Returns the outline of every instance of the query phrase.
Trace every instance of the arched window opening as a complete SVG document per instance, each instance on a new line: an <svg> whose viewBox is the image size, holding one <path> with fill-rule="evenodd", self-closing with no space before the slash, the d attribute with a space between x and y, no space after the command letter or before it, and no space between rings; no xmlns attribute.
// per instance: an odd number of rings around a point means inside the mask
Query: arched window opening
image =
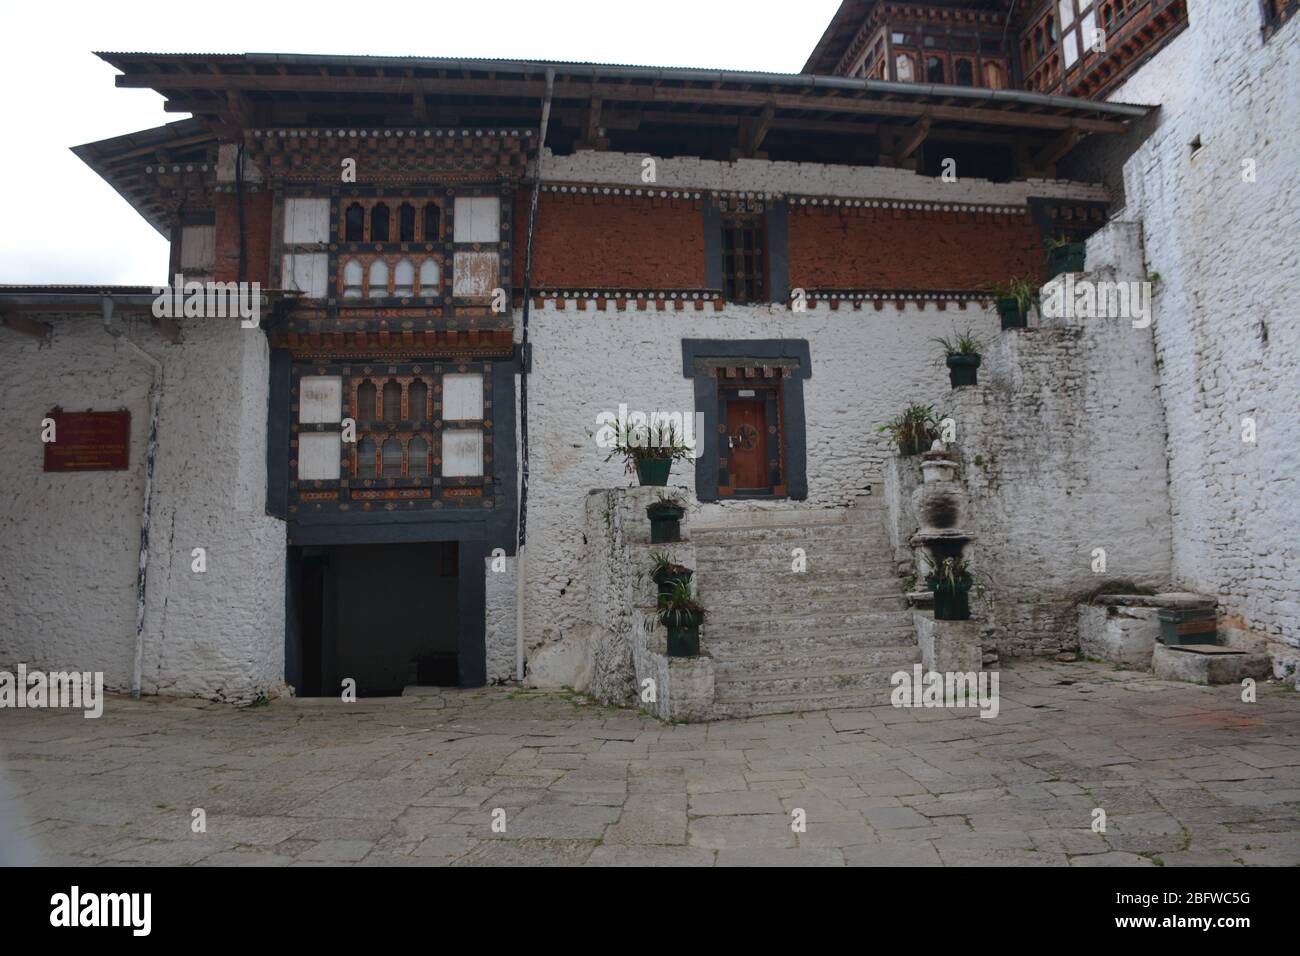
<svg viewBox="0 0 1300 956"><path fill-rule="evenodd" d="M425 382L421 380L415 380L408 387L408 419L414 421L425 421L430 417L427 406L428 388Z"/></svg>
<svg viewBox="0 0 1300 956"><path fill-rule="evenodd" d="M364 437L357 447L357 459L356 478L361 479L372 479L376 477L376 445L372 437Z"/></svg>
<svg viewBox="0 0 1300 956"><path fill-rule="evenodd" d="M926 78L929 83L941 84L945 83L945 77L944 64L942 59L938 57L928 57L926 61Z"/></svg>
<svg viewBox="0 0 1300 956"><path fill-rule="evenodd" d="M360 384L357 391L357 400L358 408L356 412L357 418L363 421L370 421L378 418L376 403L377 393L376 386L368 380Z"/></svg>
<svg viewBox="0 0 1300 956"><path fill-rule="evenodd" d="M415 272L412 264L409 260L403 259L396 264L394 272L395 296L412 296L414 291Z"/></svg>
<svg viewBox="0 0 1300 956"><path fill-rule="evenodd" d="M400 384L392 379L384 384L383 393L383 419L391 423L402 420L401 407L402 388Z"/></svg>
<svg viewBox="0 0 1300 956"><path fill-rule="evenodd" d="M363 293L363 269L360 263L354 259L348 259L344 266L344 283L343 298L361 298Z"/></svg>
<svg viewBox="0 0 1300 956"><path fill-rule="evenodd" d="M389 226L389 210L386 204L378 203L371 209L371 219L370 242L388 242L390 233Z"/></svg>
<svg viewBox="0 0 1300 956"><path fill-rule="evenodd" d="M429 476L428 455L428 443L422 437L416 436L409 442L407 450L408 464L408 478L423 478Z"/></svg>
<svg viewBox="0 0 1300 956"><path fill-rule="evenodd" d="M901 82L911 82L915 80L914 69L914 64L912 58L905 54L899 54L896 58L896 68L897 80Z"/></svg>
<svg viewBox="0 0 1300 956"><path fill-rule="evenodd" d="M1004 87L1002 68L1000 64L995 62L988 62L984 64L985 81L985 85L992 89L1000 89Z"/></svg>
<svg viewBox="0 0 1300 956"><path fill-rule="evenodd" d="M399 208L399 242L411 242L415 240L415 209L410 203L403 203Z"/></svg>
<svg viewBox="0 0 1300 956"><path fill-rule="evenodd" d="M382 456L382 478L402 478L402 463L403 451L401 442L395 436L384 440Z"/></svg>
<svg viewBox="0 0 1300 956"><path fill-rule="evenodd" d="M347 207L345 215L345 241L354 242L364 241L364 208L358 203L353 203Z"/></svg>
<svg viewBox="0 0 1300 956"><path fill-rule="evenodd" d="M425 241L434 242L440 240L440 209L435 203L429 203L424 206L423 213L423 236Z"/></svg>
<svg viewBox="0 0 1300 956"><path fill-rule="evenodd" d="M369 274L369 295L370 299L386 297L388 293L389 270L387 263L380 258L371 263Z"/></svg>
<svg viewBox="0 0 1300 956"><path fill-rule="evenodd" d="M972 63L969 60L961 59L956 61L956 84L963 86L974 86L974 72Z"/></svg>
<svg viewBox="0 0 1300 956"><path fill-rule="evenodd" d="M428 258L421 263L419 275L420 294L427 296L439 295L440 269L436 259Z"/></svg>

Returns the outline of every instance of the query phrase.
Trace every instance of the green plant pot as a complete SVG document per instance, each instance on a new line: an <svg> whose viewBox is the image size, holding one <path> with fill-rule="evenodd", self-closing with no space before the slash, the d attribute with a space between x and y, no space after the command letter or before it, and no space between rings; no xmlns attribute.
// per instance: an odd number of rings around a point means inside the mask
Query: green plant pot
<svg viewBox="0 0 1300 956"><path fill-rule="evenodd" d="M1085 270L1086 260L1086 243L1071 243L1050 249L1047 262L1047 279L1049 280L1063 273L1080 273Z"/></svg>
<svg viewBox="0 0 1300 956"><path fill-rule="evenodd" d="M999 298L996 302L996 307L1000 317L1002 330L1027 327L1027 312L1022 310L1018 299L1011 298Z"/></svg>
<svg viewBox="0 0 1300 956"><path fill-rule="evenodd" d="M663 487L667 485L672 463L672 459L649 459L637 462L636 469L640 486Z"/></svg>
<svg viewBox="0 0 1300 956"><path fill-rule="evenodd" d="M945 587L938 587L936 582L931 582L930 586L934 596L934 619L942 621L962 621L969 620L971 616L969 597L970 585L960 586L955 590Z"/></svg>
<svg viewBox="0 0 1300 956"><path fill-rule="evenodd" d="M980 355L954 354L949 354L946 361L950 372L950 381L953 388L977 385L977 372L982 360Z"/></svg>
<svg viewBox="0 0 1300 956"><path fill-rule="evenodd" d="M699 653L699 620L687 625L667 625L667 653L669 657L697 657Z"/></svg>
<svg viewBox="0 0 1300 956"><path fill-rule="evenodd" d="M647 513L651 526L651 543L674 543L680 541L680 521L685 512L683 508L657 508L653 505L647 508Z"/></svg>
<svg viewBox="0 0 1300 956"><path fill-rule="evenodd" d="M658 593L661 597L671 594L675 582L680 581L689 583L692 577L693 572L688 570L683 573L674 574L668 573L662 573L652 576L658 588Z"/></svg>

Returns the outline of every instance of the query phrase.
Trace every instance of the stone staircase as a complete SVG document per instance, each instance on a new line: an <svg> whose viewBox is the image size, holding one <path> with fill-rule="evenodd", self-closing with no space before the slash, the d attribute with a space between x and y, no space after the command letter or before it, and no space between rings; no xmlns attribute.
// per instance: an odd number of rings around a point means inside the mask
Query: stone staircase
<svg viewBox="0 0 1300 956"><path fill-rule="evenodd" d="M714 658L715 690L714 716L721 718L880 705L889 701L891 675L920 661L915 634L883 521L883 499L872 499L848 510L733 512L721 523L692 522L691 535L696 547L696 580L699 597L709 613L702 635L702 650ZM803 574L792 570L796 548L804 549L807 565Z"/></svg>

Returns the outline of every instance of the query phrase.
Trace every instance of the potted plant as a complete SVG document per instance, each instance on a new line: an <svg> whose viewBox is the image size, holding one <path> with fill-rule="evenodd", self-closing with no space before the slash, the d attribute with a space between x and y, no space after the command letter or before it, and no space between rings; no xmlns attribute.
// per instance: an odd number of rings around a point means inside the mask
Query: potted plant
<svg viewBox="0 0 1300 956"><path fill-rule="evenodd" d="M651 543L674 543L680 541L680 522L685 513L685 508L676 494L666 496L661 493L656 501L650 504L646 510L651 526Z"/></svg>
<svg viewBox="0 0 1300 956"><path fill-rule="evenodd" d="M900 456L912 456L928 450L938 435L933 407L929 405L912 404L902 414L879 428L879 432L888 432L898 445Z"/></svg>
<svg viewBox="0 0 1300 956"><path fill-rule="evenodd" d="M706 612L693 597L689 580L677 580L670 591L659 598L659 619L667 628L667 653L669 657L694 657L699 655L699 625L703 621Z"/></svg>
<svg viewBox="0 0 1300 956"><path fill-rule="evenodd" d="M995 299L1003 330L1014 328L1025 328L1028 324L1028 316L1031 309L1039 304L1039 287L1032 279L1016 277L1004 282L990 284L988 288Z"/></svg>
<svg viewBox="0 0 1300 956"><path fill-rule="evenodd" d="M1046 239L1045 246L1047 253L1047 277L1049 281L1056 276L1065 273L1076 273L1084 271L1086 262L1086 244L1082 242L1075 242L1063 235Z"/></svg>
<svg viewBox="0 0 1300 956"><path fill-rule="evenodd" d="M640 485L662 487L667 485L673 459L689 459L693 453L685 445L684 437L678 434L676 424L671 421L657 421L653 425L624 423L616 430L615 441L606 461L620 455L626 460L626 473L636 473Z"/></svg>
<svg viewBox="0 0 1300 956"><path fill-rule="evenodd" d="M931 339L942 348L949 371L951 386L954 388L977 385L977 370L981 363L981 352L982 344L969 330L959 334L955 332L952 338L938 337Z"/></svg>
<svg viewBox="0 0 1300 956"><path fill-rule="evenodd" d="M927 576L927 585L934 595L934 619L944 621L968 621L971 617L969 595L975 584L974 577L966 560L960 557L945 557L934 563L928 556L924 558L928 567Z"/></svg>
<svg viewBox="0 0 1300 956"><path fill-rule="evenodd" d="M651 576L658 588L658 594L662 597L671 592L676 583L684 582L689 585L692 575L691 569L676 563L666 553L656 553L651 556L653 563Z"/></svg>

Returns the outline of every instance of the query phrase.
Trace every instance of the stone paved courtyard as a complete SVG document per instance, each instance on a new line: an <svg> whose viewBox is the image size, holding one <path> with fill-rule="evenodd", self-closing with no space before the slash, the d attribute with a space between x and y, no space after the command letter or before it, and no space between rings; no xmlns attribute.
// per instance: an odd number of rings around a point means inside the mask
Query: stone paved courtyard
<svg viewBox="0 0 1300 956"><path fill-rule="evenodd" d="M1023 663L1002 671L1000 716L981 720L975 711L874 708L675 727L568 696L496 688L357 702L285 700L247 709L197 702L109 698L102 719L86 720L78 712L0 711L0 748L9 782L23 796L29 828L45 862L62 864L669 865L1295 865L1300 863L1300 695L1288 685L1260 684L1258 703L1241 703L1239 688L1172 684L1091 664ZM193 809L206 810L207 833L191 833ZM1105 835L1089 829L1097 806L1108 814ZM806 833L791 831L794 809L806 811ZM505 833L491 829L495 808L505 810Z"/></svg>

